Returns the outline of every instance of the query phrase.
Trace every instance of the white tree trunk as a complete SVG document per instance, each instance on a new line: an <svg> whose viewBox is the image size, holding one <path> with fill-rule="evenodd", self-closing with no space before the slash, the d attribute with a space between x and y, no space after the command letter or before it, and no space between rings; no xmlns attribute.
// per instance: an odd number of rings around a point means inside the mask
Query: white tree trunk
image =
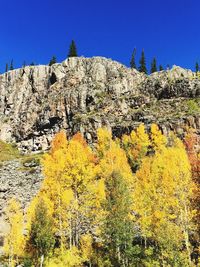
<svg viewBox="0 0 200 267"><path fill-rule="evenodd" d="M42 255L40 261L40 267L44 266L43 265L44 259L44 255Z"/></svg>

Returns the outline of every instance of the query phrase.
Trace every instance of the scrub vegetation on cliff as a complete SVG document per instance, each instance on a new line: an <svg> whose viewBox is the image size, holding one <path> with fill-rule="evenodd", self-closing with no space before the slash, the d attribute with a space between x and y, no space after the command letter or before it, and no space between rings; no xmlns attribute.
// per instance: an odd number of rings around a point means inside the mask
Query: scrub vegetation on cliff
<svg viewBox="0 0 200 267"><path fill-rule="evenodd" d="M64 131L59 132L53 139L49 153L44 155L42 161L44 180L38 193L32 201L24 216L17 200L11 200L8 205L7 214L10 225L10 231L5 238L4 247L5 262L12 266L22 263L26 266L69 267L93 266L100 267L142 266L146 267L165 266L199 266L199 189L200 159L195 132L189 131L183 143L172 133L167 137L163 135L156 124L151 124L151 131L147 133L142 123L137 129L119 139L112 138L111 132L103 128L99 128L97 134L97 143L92 149L80 134L74 135L71 139L67 139Z"/></svg>
<svg viewBox="0 0 200 267"><path fill-rule="evenodd" d="M14 159L19 158L20 154L17 148L13 143L13 145L11 144L6 143L0 140L0 162L6 161Z"/></svg>

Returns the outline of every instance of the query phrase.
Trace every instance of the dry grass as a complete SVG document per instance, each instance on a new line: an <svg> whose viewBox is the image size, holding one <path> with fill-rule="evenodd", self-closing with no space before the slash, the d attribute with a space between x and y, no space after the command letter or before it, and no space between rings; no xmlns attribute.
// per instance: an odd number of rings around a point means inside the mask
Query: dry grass
<svg viewBox="0 0 200 267"><path fill-rule="evenodd" d="M12 159L20 158L20 154L18 150L14 145L5 143L6 142L0 141L0 162L3 161L14 160Z"/></svg>

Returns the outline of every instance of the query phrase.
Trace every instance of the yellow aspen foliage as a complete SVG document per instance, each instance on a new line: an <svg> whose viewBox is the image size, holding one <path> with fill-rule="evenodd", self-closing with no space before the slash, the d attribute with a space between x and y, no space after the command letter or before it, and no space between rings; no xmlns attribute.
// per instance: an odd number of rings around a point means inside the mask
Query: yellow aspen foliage
<svg viewBox="0 0 200 267"><path fill-rule="evenodd" d="M81 134L82 133L78 133L76 134L72 137L71 141L75 141L80 144L81 144L81 145L84 149L84 153L87 154L88 159L92 162L95 163L97 159L96 159L95 155L92 151L90 147L88 145L86 141Z"/></svg>
<svg viewBox="0 0 200 267"><path fill-rule="evenodd" d="M51 152L49 153L53 154L56 150L64 148L67 146L67 142L66 133L63 131L61 131L55 135L52 141L51 146Z"/></svg>
<svg viewBox="0 0 200 267"><path fill-rule="evenodd" d="M160 150L164 147L165 147L167 143L167 139L162 133L159 129L159 128L156 124L152 124L151 127L151 144L154 150L157 151L155 150Z"/></svg>
<svg viewBox="0 0 200 267"><path fill-rule="evenodd" d="M106 198L106 184L108 184L108 181L112 179L114 173L118 173L122 180L124 180L128 187L130 191L131 191L134 185L133 175L132 174L131 169L128 162L125 151L120 147L120 143L118 141L110 139L109 142L109 146L104 147L98 144L97 143L97 148L99 148L102 156L100 157L98 166L96 168L99 184L98 190L99 194L97 194L97 202L98 202L100 206L105 202ZM99 213L97 217L101 224L103 223L105 219L106 213L105 209L104 209L99 212ZM104 128L104 136L108 136L109 134L108 132L107 134ZM99 229L98 228L99 232L97 233L101 234L101 230ZM102 140L101 138L100 143L101 145ZM98 150L97 153L99 152Z"/></svg>
<svg viewBox="0 0 200 267"><path fill-rule="evenodd" d="M80 236L82 230L81 227L86 221L90 224L95 218L96 195L98 186L98 181L95 180L95 159L94 154L80 134L75 135L70 141L67 141L65 135L62 133L58 133L55 137L56 142L53 140L53 149L43 158L44 173L45 177L40 194L47 196L53 204L54 210L55 229L63 238L66 237L66 232L69 239L69 248L73 245L78 245Z"/></svg>
<svg viewBox="0 0 200 267"><path fill-rule="evenodd" d="M45 266L48 267L82 267L83 260L81 257L81 253L74 245L72 248L61 253L59 250L56 252L54 257L47 261Z"/></svg>
<svg viewBox="0 0 200 267"><path fill-rule="evenodd" d="M87 144L86 140L85 140L80 132L76 133L72 138L72 140L76 141L81 144L84 148L88 149L88 152L90 150Z"/></svg>
<svg viewBox="0 0 200 267"><path fill-rule="evenodd" d="M68 206L72 196L71 192L68 194L66 194L65 180L64 176L65 172L65 160L67 151L68 143L65 133L62 131L56 134L52 142L52 147L49 153L44 155L42 162L43 166L43 171L45 179L44 179L39 195L47 199L49 199L49 203L51 203L53 211L54 225L54 231L61 236L61 242L63 246L63 236L64 230L68 225L68 220L66 212L66 206Z"/></svg>
<svg viewBox="0 0 200 267"><path fill-rule="evenodd" d="M138 128L134 131L132 131L130 135L124 135L122 138L122 146L126 152L128 158L131 166L133 170L136 170L139 166L141 163L142 159L146 156L148 149L149 145L150 147L150 142L148 134L146 133L144 124L140 124Z"/></svg>
<svg viewBox="0 0 200 267"><path fill-rule="evenodd" d="M96 197L98 186L99 181L96 181L96 176L94 158L91 151L88 146L84 146L83 144L72 138L69 143L68 150L66 157L65 181L65 185L73 191L74 200L72 202L71 207L71 220L70 224L73 224L72 230L73 234L72 235L72 243L78 245L80 237L82 230L81 228L86 222L87 228L92 226L96 221L96 213L98 213L98 208L97 210L98 202L96 201ZM88 221L90 225L87 225L86 221Z"/></svg>
<svg viewBox="0 0 200 267"><path fill-rule="evenodd" d="M128 161L125 151L120 147L120 143L118 140L114 140L113 141L111 132L108 129L104 128L99 128L97 134L98 139L97 146L97 153L99 156L99 162L97 168L96 166L96 170L99 180L99 191L102 197L102 199L105 199L105 185L104 183L105 179L109 179L113 173L113 172L117 172L120 175L127 181L131 184L133 183L133 176Z"/></svg>
<svg viewBox="0 0 200 267"><path fill-rule="evenodd" d="M96 235L101 235L101 231L102 227L101 226L104 221L106 214L105 210L102 207L102 203L104 203L106 198L106 187L105 185L109 179L111 179L112 175L117 172L125 181L128 185L129 189L131 190L134 184L133 177L126 155L125 151L120 147L120 142L117 140L112 140L112 136L110 131L104 128L98 130L98 140L96 148L97 148L97 155L99 155L99 159L98 164L95 169L96 174L98 179L97 178L96 193L96 205L99 209L99 212L96 213L96 217L97 225L101 227L96 227Z"/></svg>
<svg viewBox="0 0 200 267"><path fill-rule="evenodd" d="M6 216L8 217L8 221L10 228L10 229L5 238L4 247L4 251L5 253L8 257L9 262L9 266L14 267L18 262L18 258L22 256L25 242L24 243L23 226L23 213L21 209L20 203L15 199L13 197L8 203L8 205L6 211Z"/></svg>
<svg viewBox="0 0 200 267"><path fill-rule="evenodd" d="M106 148L103 152L103 157L100 159L98 168L99 168L98 172L101 179L109 179L109 178L113 172L116 172L120 174L124 179L130 183L133 183L133 176L126 155L125 151L122 149L117 141L111 140L110 143L109 148Z"/></svg>
<svg viewBox="0 0 200 267"><path fill-rule="evenodd" d="M99 128L97 131L97 139L98 137L97 149L99 156L102 157L107 150L109 150L112 139L112 135L111 131L105 128Z"/></svg>
<svg viewBox="0 0 200 267"><path fill-rule="evenodd" d="M48 261L46 255L44 261L46 267L58 267L104 266L193 266L191 257L194 253L191 243L196 229L194 217L196 216L196 205L191 204L193 193L197 191L191 176L191 168L188 158L193 162L192 170L197 175L199 158L194 153L192 140L187 140L187 145L190 153L186 153L183 143L172 133L168 140L161 132L156 124L152 124L150 133L146 134L145 127L142 123L138 128L129 135L124 135L121 140L112 138L112 132L104 128L98 130L97 135L98 139L94 152L79 132L68 140L64 131L56 134L49 153L45 154L42 161L44 178L41 188L37 196L33 199L27 212L28 230L30 222L37 226L34 222L35 208L42 200L47 210L47 218L52 218L53 227L52 235L57 247L44 255L54 253ZM44 233L42 226L37 233ZM41 241L44 236L39 236Z"/></svg>
<svg viewBox="0 0 200 267"><path fill-rule="evenodd" d="M81 236L80 245L82 256L82 260L83 258L84 262L89 262L90 264L93 254L93 250L92 246L93 240L92 236L89 234L85 234Z"/></svg>
<svg viewBox="0 0 200 267"><path fill-rule="evenodd" d="M40 191L39 194L38 194L34 197L29 205L29 206L26 213L26 228L29 232L31 227L31 222L34 221L35 217L35 211L36 207L40 201L44 202L47 209L47 215L51 217L53 215L54 209L52 201L48 198L46 194L42 194Z"/></svg>
<svg viewBox="0 0 200 267"><path fill-rule="evenodd" d="M96 189L96 203L97 207L99 207L100 209L102 201L105 200L106 197L105 192L105 184L104 179L100 179L95 183L97 184Z"/></svg>
<svg viewBox="0 0 200 267"><path fill-rule="evenodd" d="M190 166L186 152L182 143L179 139L176 139L173 147L165 148L155 154L154 156L145 158L142 163L141 167L136 174L136 182L133 196L134 202L133 210L135 211L137 220L141 228L144 238L152 238L158 242L161 247L164 246L165 250L172 251L174 247L179 246L179 250L183 241L184 242L188 253L188 261L190 261L190 255L189 232L193 227L192 222L194 211L192 210L190 202L194 186L191 179L191 173ZM164 146L163 142L160 143ZM172 239L172 233L174 234Z"/></svg>

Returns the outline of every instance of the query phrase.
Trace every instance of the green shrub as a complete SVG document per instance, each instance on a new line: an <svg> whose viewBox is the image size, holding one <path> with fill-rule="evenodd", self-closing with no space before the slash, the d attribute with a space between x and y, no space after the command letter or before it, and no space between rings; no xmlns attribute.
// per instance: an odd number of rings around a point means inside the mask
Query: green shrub
<svg viewBox="0 0 200 267"><path fill-rule="evenodd" d="M29 258L25 258L23 264L24 267L32 267L33 265L32 260Z"/></svg>
<svg viewBox="0 0 200 267"><path fill-rule="evenodd" d="M188 112L188 113L192 115L196 113L200 112L200 108L198 104L195 100L190 100L187 102Z"/></svg>
<svg viewBox="0 0 200 267"><path fill-rule="evenodd" d="M0 161L6 161L11 160L17 158L21 157L20 156L20 154L18 150L14 144L9 144L2 141L0 141Z"/></svg>

